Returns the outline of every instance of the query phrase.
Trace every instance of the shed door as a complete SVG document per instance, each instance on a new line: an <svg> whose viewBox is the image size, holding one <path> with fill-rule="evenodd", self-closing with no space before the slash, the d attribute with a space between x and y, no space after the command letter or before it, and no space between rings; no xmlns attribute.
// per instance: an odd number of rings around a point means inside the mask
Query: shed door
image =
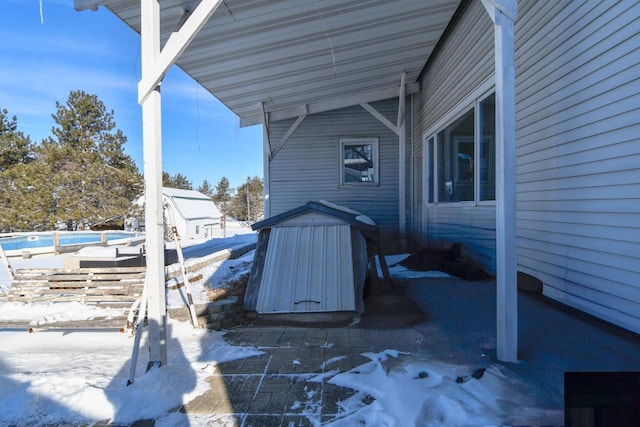
<svg viewBox="0 0 640 427"><path fill-rule="evenodd" d="M343 311L355 311L355 299L350 226L345 224L284 227L274 227L271 231L257 305L257 312L262 314L275 313Z"/></svg>

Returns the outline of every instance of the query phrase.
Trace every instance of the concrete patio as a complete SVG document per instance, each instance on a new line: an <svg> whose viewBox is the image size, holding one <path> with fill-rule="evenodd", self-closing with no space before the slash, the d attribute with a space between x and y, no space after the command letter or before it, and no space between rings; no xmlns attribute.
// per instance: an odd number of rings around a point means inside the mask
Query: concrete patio
<svg viewBox="0 0 640 427"><path fill-rule="evenodd" d="M254 346L265 352L261 356L219 364L219 370L209 378L213 389L179 409L183 413L215 415L217 425L242 426L265 426L314 425L336 419L340 415L339 403L354 394L353 390L329 384L322 376L329 369L345 372L370 361L361 354L392 349L410 353L413 359L479 368L497 364L506 372L527 384L525 392L540 406L556 413L551 418L553 425L562 425L564 400L563 387L564 371L637 371L640 367L640 340L638 336L557 304L541 296L524 293L519 293L519 363L503 364L496 360L495 339L495 281L469 282L454 278L395 279L396 292L389 296L402 304L403 294L413 301L405 300L406 310L395 308L388 312L365 313L361 324L338 328L251 326L231 329L224 338L234 345ZM412 313L415 302L423 311L427 320L416 324L402 326L403 318L409 323L416 320ZM549 425L549 417L543 424Z"/></svg>

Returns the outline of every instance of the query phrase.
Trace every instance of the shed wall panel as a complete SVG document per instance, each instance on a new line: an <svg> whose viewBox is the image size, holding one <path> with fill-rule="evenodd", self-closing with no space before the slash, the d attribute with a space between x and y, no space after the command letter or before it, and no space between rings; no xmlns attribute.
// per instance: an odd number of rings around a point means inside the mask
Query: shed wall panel
<svg viewBox="0 0 640 427"><path fill-rule="evenodd" d="M257 303L257 312L263 314L280 313L342 311L355 311L355 296L351 241L351 229L349 225L338 225L287 227L273 227L271 231Z"/></svg>

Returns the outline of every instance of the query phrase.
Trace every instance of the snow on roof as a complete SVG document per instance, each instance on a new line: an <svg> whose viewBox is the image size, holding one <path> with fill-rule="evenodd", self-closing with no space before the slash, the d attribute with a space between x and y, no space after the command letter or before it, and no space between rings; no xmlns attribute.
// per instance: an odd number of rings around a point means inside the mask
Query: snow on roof
<svg viewBox="0 0 640 427"><path fill-rule="evenodd" d="M357 211L344 206L338 205L321 199L318 203L333 209L342 211L355 216L355 220L370 225L375 226L376 224L371 218Z"/></svg>
<svg viewBox="0 0 640 427"><path fill-rule="evenodd" d="M319 212L323 214L339 218L361 229L372 230L377 230L377 226L373 220L365 215L352 209L326 201L321 200L319 201L310 201L303 205L253 224L252 226L253 230L258 230L271 227L289 219L312 211Z"/></svg>
<svg viewBox="0 0 640 427"><path fill-rule="evenodd" d="M180 189L176 188L167 187L163 187L163 194L173 197L186 198L190 198L206 200L211 200L209 197L200 192L193 190Z"/></svg>
<svg viewBox="0 0 640 427"><path fill-rule="evenodd" d="M211 198L197 191L163 187L163 195L168 199L172 201L179 215L186 219L193 219L206 218L219 219L222 215Z"/></svg>

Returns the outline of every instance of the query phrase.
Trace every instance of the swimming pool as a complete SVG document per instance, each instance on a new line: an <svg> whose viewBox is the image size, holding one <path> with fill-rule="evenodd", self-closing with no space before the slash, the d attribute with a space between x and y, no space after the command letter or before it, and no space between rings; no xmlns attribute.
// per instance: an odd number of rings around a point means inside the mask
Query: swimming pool
<svg viewBox="0 0 640 427"><path fill-rule="evenodd" d="M105 241L109 243L114 243L114 241L131 239L141 237L141 233L119 231L107 232L86 232L56 232L28 233L15 236L0 238L0 245L4 251L11 251L32 249L39 248L54 247L57 238L57 246L91 243L99 243Z"/></svg>

